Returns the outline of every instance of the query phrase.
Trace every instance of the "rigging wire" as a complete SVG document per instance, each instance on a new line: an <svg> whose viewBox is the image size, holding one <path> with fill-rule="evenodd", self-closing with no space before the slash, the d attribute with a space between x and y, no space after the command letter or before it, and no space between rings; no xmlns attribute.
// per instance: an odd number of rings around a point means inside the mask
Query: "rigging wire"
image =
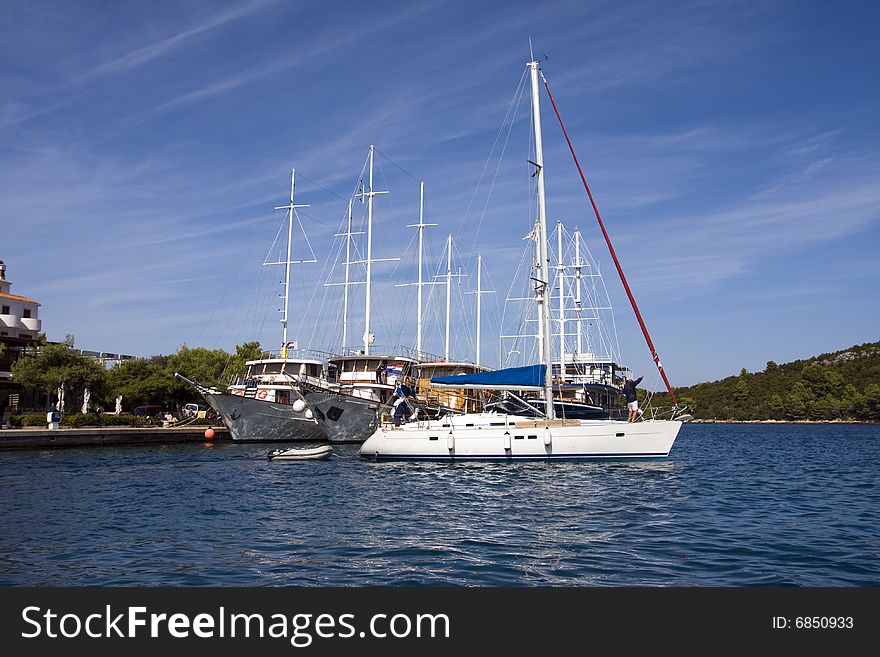
<svg viewBox="0 0 880 657"><path fill-rule="evenodd" d="M591 192L579 163L561 116L543 72L540 72L543 82L578 171L591 204L624 287L655 363L664 381L673 403L677 404L676 396L664 370L633 295L627 281L606 230Z"/></svg>
<svg viewBox="0 0 880 657"><path fill-rule="evenodd" d="M524 70L510 101L501 125L482 169L476 185L463 215L458 233L461 234L467 222L471 209L481 185L494 153L509 118L511 122L511 126L508 129L508 139L513 122L512 116L515 115L525 89L524 83L526 76L526 70ZM480 230L478 230L474 243L475 244ZM483 222L481 216L480 224Z"/></svg>

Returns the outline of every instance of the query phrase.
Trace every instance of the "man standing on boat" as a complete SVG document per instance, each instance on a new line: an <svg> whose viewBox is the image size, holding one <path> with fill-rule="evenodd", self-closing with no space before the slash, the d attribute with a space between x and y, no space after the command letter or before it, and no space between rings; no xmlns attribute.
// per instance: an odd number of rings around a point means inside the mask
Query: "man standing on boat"
<svg viewBox="0 0 880 657"><path fill-rule="evenodd" d="M394 403L392 416L394 421L394 426L400 426L409 409L408 400L411 397L415 403L415 394L412 388L407 385L408 379L404 378L398 385L395 391L397 398Z"/></svg>
<svg viewBox="0 0 880 657"><path fill-rule="evenodd" d="M628 411L628 422L635 422L638 417L638 404L636 392L636 386L643 380L643 374L639 378L634 381L631 376L626 377L623 387L623 392L626 399Z"/></svg>

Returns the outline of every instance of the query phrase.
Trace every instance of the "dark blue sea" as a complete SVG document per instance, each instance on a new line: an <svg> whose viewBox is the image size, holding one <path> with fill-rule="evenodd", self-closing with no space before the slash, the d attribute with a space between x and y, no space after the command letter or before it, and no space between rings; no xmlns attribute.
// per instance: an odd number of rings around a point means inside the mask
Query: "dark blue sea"
<svg viewBox="0 0 880 657"><path fill-rule="evenodd" d="M270 445L208 444L0 452L0 585L113 586L267 585L272 586L450 585L455 586L880 586L880 425L684 425L666 463L376 463L359 460L355 446L339 446L331 460L307 462L267 462Z"/></svg>

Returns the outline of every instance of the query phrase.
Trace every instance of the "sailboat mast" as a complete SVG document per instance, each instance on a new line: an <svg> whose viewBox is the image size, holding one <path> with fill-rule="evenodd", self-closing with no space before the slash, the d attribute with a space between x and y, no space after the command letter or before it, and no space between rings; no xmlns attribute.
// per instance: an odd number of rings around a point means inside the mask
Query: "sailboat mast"
<svg viewBox="0 0 880 657"><path fill-rule="evenodd" d="M420 182L420 204L418 233L419 237L418 248L418 274L417 297L418 312L417 317L417 357L421 360L422 354L422 335L423 279L423 230L425 225L423 220L424 210L424 182Z"/></svg>
<svg viewBox="0 0 880 657"><path fill-rule="evenodd" d="M476 323L476 358L475 362L478 366L480 362L481 330L481 294L482 296L481 281L482 256L478 254L477 285L477 298L476 302L477 306L476 310L477 314Z"/></svg>
<svg viewBox="0 0 880 657"><path fill-rule="evenodd" d="M295 177L295 167L291 171L291 181L290 204L288 212L288 230L287 251L285 265L285 272L284 295L283 317L281 321L283 329L282 334L282 343L283 357L287 357L289 297L290 279L290 271L292 244L293 221L294 209Z"/></svg>
<svg viewBox="0 0 880 657"><path fill-rule="evenodd" d="M450 321L451 298L452 262L452 235L449 233L447 241L447 264L446 287L446 310L445 333L445 349L444 354L445 362L449 362Z"/></svg>
<svg viewBox="0 0 880 657"><path fill-rule="evenodd" d="M424 228L431 226L435 226L438 224L428 223L424 223L424 183L420 181L420 199L419 224L410 224L406 227L414 227L418 229L418 279L416 283L412 283L396 284L395 287L407 287L415 285L417 288L417 339L416 344L417 358L421 359L423 354L422 350L423 304L423 286L439 284L438 282L424 282L423 271L424 247Z"/></svg>
<svg viewBox="0 0 880 657"><path fill-rule="evenodd" d="M565 267L563 263L563 227L561 221L557 220L557 272L559 288L558 299L559 327L559 347L561 374L565 373L565 320L564 289L564 271Z"/></svg>
<svg viewBox="0 0 880 657"><path fill-rule="evenodd" d="M367 235L367 243L365 295L365 316L364 351L365 355L369 355L371 339L370 328L371 294L371 276L372 254L372 220L373 198L373 174L374 146L371 144L369 148L369 181L368 202Z"/></svg>
<svg viewBox="0 0 880 657"><path fill-rule="evenodd" d="M284 209L288 211L288 238L286 259L275 262L264 262L263 265L285 265L285 270L284 293L283 316L281 320L282 326L282 345L281 354L283 358L287 358L289 299L290 277L290 265L297 263L313 263L317 260L303 260L291 261L294 212L296 208L305 207L309 205L294 205L295 187L295 169L291 169L291 182L290 203L285 206L276 206L274 210L279 210Z"/></svg>
<svg viewBox="0 0 880 657"><path fill-rule="evenodd" d="M546 417L550 420L555 418L552 387L552 362L550 332L550 314L548 289L549 269L549 250L548 246L543 164L543 153L538 78L538 61L531 61L528 65L530 69L533 123L534 124L536 176L538 203L540 258L538 264L540 271L537 284L538 302L541 312L541 323L544 333L542 360L546 366L544 386L544 394L546 405Z"/></svg>
<svg viewBox="0 0 880 657"><path fill-rule="evenodd" d="M534 240L535 244L535 258L534 262L535 276L535 280L541 280L541 260L542 262L540 239L540 222L536 219L533 229ZM538 359L543 361L545 333L542 318L542 309L539 303L536 303L535 307L537 327L538 353Z"/></svg>
<svg viewBox="0 0 880 657"><path fill-rule="evenodd" d="M580 233L579 228L575 228L575 261L574 265L575 273L575 307L577 318L576 328L577 334L577 354L583 353L582 345L581 308L581 280L582 274L581 270L582 266L580 254ZM577 359L581 358L578 354Z"/></svg>
<svg viewBox="0 0 880 657"><path fill-rule="evenodd" d="M347 329L350 276L352 224L352 209L353 199L350 197L348 207L348 217L346 237L345 281L344 286L343 319L342 348L342 353L346 354L347 338Z"/></svg>

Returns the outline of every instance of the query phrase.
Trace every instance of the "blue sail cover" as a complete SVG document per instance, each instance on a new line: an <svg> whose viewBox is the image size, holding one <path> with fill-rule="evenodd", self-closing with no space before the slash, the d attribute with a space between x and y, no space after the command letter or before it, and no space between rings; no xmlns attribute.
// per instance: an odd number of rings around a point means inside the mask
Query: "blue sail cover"
<svg viewBox="0 0 880 657"><path fill-rule="evenodd" d="M535 365L475 373L464 375L458 375L434 377L430 380L432 384L446 385L461 388L527 389L543 387L546 369L546 365Z"/></svg>

